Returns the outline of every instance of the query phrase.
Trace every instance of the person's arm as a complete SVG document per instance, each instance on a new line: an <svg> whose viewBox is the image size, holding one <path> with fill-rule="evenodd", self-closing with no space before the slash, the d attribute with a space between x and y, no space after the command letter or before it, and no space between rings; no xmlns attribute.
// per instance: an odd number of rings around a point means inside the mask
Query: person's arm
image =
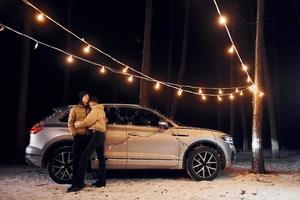
<svg viewBox="0 0 300 200"><path fill-rule="evenodd" d="M86 128L90 127L99 120L98 117L97 110L93 110L93 108L91 111L83 121L76 122L76 128Z"/></svg>
<svg viewBox="0 0 300 200"><path fill-rule="evenodd" d="M75 124L76 116L75 107L73 107L70 111L68 121L68 128L70 133L74 136L76 134L75 129L74 122Z"/></svg>

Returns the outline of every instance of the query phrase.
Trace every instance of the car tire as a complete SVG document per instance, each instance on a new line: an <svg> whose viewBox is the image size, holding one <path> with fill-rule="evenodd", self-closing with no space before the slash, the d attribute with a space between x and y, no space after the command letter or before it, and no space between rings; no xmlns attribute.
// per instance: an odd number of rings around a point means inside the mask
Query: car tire
<svg viewBox="0 0 300 200"><path fill-rule="evenodd" d="M221 170L221 158L220 158L215 150L209 147L204 146L201 146L194 148L189 154L186 161L186 170L190 177L195 180L197 181L201 181L205 180L209 181L214 179L215 178L220 174Z"/></svg>
<svg viewBox="0 0 300 200"><path fill-rule="evenodd" d="M49 175L52 179L54 181L59 184L70 184L72 183L73 173L73 166L72 147L66 146L65 147L61 147L56 150L51 156L48 163L48 171Z"/></svg>

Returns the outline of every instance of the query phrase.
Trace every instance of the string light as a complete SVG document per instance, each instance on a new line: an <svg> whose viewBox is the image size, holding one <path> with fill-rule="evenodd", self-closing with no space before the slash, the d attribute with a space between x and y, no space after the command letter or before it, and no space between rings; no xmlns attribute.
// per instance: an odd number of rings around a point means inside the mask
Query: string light
<svg viewBox="0 0 300 200"><path fill-rule="evenodd" d="M235 50L235 48L233 44L228 50L228 53L233 54Z"/></svg>
<svg viewBox="0 0 300 200"><path fill-rule="evenodd" d="M217 97L219 102L223 101L222 100L222 97L218 96Z"/></svg>
<svg viewBox="0 0 300 200"><path fill-rule="evenodd" d="M251 82L251 80L250 76L247 76L247 82Z"/></svg>
<svg viewBox="0 0 300 200"><path fill-rule="evenodd" d="M70 55L66 58L67 63L73 63L74 61L73 57L74 56Z"/></svg>
<svg viewBox="0 0 300 200"><path fill-rule="evenodd" d="M180 88L177 93L178 96L181 96L183 92L184 91Z"/></svg>
<svg viewBox="0 0 300 200"><path fill-rule="evenodd" d="M239 89L237 87L235 91L237 93L239 93Z"/></svg>
<svg viewBox="0 0 300 200"><path fill-rule="evenodd" d="M123 73L127 73L128 69L128 67L125 67L123 70L122 69Z"/></svg>
<svg viewBox="0 0 300 200"><path fill-rule="evenodd" d="M103 65L101 69L100 68L100 73L103 74L106 72L105 67Z"/></svg>
<svg viewBox="0 0 300 200"><path fill-rule="evenodd" d="M40 13L36 15L36 17L37 21L42 22L46 21L45 20L45 18L44 14Z"/></svg>
<svg viewBox="0 0 300 200"><path fill-rule="evenodd" d="M140 74L141 78L149 81L155 81L155 79L143 73L138 71L131 67L125 64L113 57L101 50L94 46L90 44L88 45L95 50L108 57L114 61L122 65L127 67L134 72ZM77 35L56 21L47 15L34 5L26 0L23 0L23 2L37 11L42 14L48 19L52 22L54 23L65 31L72 35L78 39L88 44L88 43L83 40L82 37L77 36ZM218 13L220 16L219 20L221 24L223 24L225 27L233 47L242 64L243 62L239 54L237 49L236 49L233 41L228 28L226 24L227 22L227 18L222 15L217 4L216 0L213 0L217 9ZM165 85L174 89L181 87L185 87L185 86L173 83L159 81L161 82ZM188 91L187 92L195 94L194 93L193 91ZM213 89L211 88L205 87L205 89ZM195 86L193 86L186 86L191 88ZM250 82L252 82L253 83L250 77ZM242 88L247 88L245 87L239 87Z"/></svg>
<svg viewBox="0 0 300 200"><path fill-rule="evenodd" d="M264 93L263 92L259 92L259 97L263 97L264 95Z"/></svg>
<svg viewBox="0 0 300 200"><path fill-rule="evenodd" d="M221 25L225 25L227 22L227 18L221 15L219 18L219 24Z"/></svg>
<svg viewBox="0 0 300 200"><path fill-rule="evenodd" d="M201 97L202 95L202 100L205 101L206 101L207 97L206 96L202 94Z"/></svg>
<svg viewBox="0 0 300 200"><path fill-rule="evenodd" d="M83 52L86 54L89 54L90 53L90 49L91 47L92 46L88 45L83 48Z"/></svg>
<svg viewBox="0 0 300 200"><path fill-rule="evenodd" d="M231 101L232 100L234 99L234 95L232 94L231 93L229 97Z"/></svg>
<svg viewBox="0 0 300 200"><path fill-rule="evenodd" d="M244 64L242 64L242 70L246 72L248 70L248 66Z"/></svg>
<svg viewBox="0 0 300 200"><path fill-rule="evenodd" d="M35 51L38 47L39 43L37 41L34 47Z"/></svg>
<svg viewBox="0 0 300 200"><path fill-rule="evenodd" d="M240 96L243 96L243 91L240 91Z"/></svg>
<svg viewBox="0 0 300 200"><path fill-rule="evenodd" d="M160 83L158 82L157 81L154 88L157 90L161 89L160 88Z"/></svg>
<svg viewBox="0 0 300 200"><path fill-rule="evenodd" d="M201 88L200 89L199 87L198 93L200 96L203 92Z"/></svg>
<svg viewBox="0 0 300 200"><path fill-rule="evenodd" d="M133 82L133 76L131 74L128 78L128 82Z"/></svg>
<svg viewBox="0 0 300 200"><path fill-rule="evenodd" d="M4 26L0 25L0 32L4 30Z"/></svg>
<svg viewBox="0 0 300 200"><path fill-rule="evenodd" d="M219 95L223 94L223 92L220 88L218 93L221 94Z"/></svg>

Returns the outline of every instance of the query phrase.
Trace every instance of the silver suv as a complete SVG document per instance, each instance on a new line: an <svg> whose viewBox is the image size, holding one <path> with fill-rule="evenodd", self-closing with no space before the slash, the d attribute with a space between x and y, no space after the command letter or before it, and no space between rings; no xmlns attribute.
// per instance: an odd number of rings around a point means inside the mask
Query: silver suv
<svg viewBox="0 0 300 200"><path fill-rule="evenodd" d="M182 169L186 170L190 177L197 181L206 180L211 180L218 176L222 169L231 165L235 158L236 153L232 138L224 133L214 130L180 126L171 120L156 111L138 105L122 104L104 104L106 115L108 119L106 137L105 151L106 163L108 169ZM32 127L30 137L30 143L26 149L26 159L29 164L40 167L47 167L50 176L55 182L63 184L71 182L72 176L72 137L68 132L67 124L69 111L72 106L55 109L52 115ZM90 169L93 170L97 169L99 163L95 152L90 159Z"/></svg>

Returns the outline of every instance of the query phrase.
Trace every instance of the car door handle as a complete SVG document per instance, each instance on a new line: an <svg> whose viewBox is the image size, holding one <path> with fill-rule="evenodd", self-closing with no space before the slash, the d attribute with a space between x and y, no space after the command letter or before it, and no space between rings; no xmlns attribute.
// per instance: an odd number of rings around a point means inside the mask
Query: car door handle
<svg viewBox="0 0 300 200"><path fill-rule="evenodd" d="M138 134L134 133L128 133L129 136L138 136Z"/></svg>

